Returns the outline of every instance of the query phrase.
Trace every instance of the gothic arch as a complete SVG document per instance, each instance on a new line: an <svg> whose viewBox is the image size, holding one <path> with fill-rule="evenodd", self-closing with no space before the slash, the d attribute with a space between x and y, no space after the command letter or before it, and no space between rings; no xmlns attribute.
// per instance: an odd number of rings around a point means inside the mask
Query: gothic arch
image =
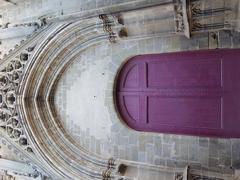
<svg viewBox="0 0 240 180"><path fill-rule="evenodd" d="M56 32L38 47L38 49L33 55L28 65L22 78L22 85L19 89L19 97L18 99L20 115L23 120L27 134L33 145L34 152L44 161L48 164L51 173L60 178L66 178L81 177L87 179L100 179L110 177L110 169L115 166L113 159L98 157L90 152L85 151L73 138L68 135L57 118L53 101L54 100L53 93L57 81L65 67L78 56L81 51L88 47L103 41L108 41L109 37L102 29L102 23L98 18L94 18L87 22L68 23Z"/></svg>
<svg viewBox="0 0 240 180"><path fill-rule="evenodd" d="M118 41L117 33L125 42L133 40L146 39L150 38L152 43L154 37L168 36L172 34L177 35L181 35L185 34L188 37L192 34L198 33L205 25L200 25L199 29L191 27L189 30L189 22L186 22L186 6L186 1L175 1L153 2L164 6L160 7L138 8L146 6L141 3L146 1L141 1L139 7L134 3L130 7L126 7L125 12L118 14L118 17L109 16L104 14L97 18L89 18L87 12L79 21L78 16L71 15L62 19L57 17L43 18L43 24L49 23L49 26L47 26L38 33L33 34L27 42L23 42L19 48L13 53L3 59L2 64L3 68L0 74L0 90L4 92L0 95L0 105L4 108L10 109L11 111L0 112L1 117L4 121L2 126L5 132L21 151L40 168L50 176L59 179L72 179L76 178L81 179L131 179L137 177L144 178L137 172L142 172L146 174L153 171L158 172L172 172L172 179L176 178L180 179L184 178L183 172L188 172L188 168L163 169L149 160L146 164L141 164L139 158L132 161L128 159L115 160L110 157L106 157L98 155L86 150L72 137L67 133L58 118L54 104L54 92L58 81L67 66L79 56L83 51L100 43L110 41L112 43ZM129 56L133 56L136 49L129 49L127 46L117 53L122 53L120 63ZM168 26L159 27L165 20L158 17L161 15L153 12L161 12L161 9L165 9L166 16L171 16ZM149 17L143 25L139 26L131 22L140 21L144 19L137 20L140 13L144 14L148 14ZM146 48L146 53L158 53L164 49L156 49ZM91 17L95 16L100 12L110 12L106 9L97 9ZM108 108L113 112L111 115L116 116L117 112L112 109L113 103ZM120 64L113 62L113 66L118 68ZM120 119L115 117L110 120L112 121ZM144 149L148 142L143 142ZM110 87L111 95L112 96L113 87ZM125 173L130 168L131 173ZM110 11L116 11L117 7ZM141 136L134 135L134 138ZM138 50L138 54L143 52ZM118 126L122 128L122 123ZM149 135L150 139L154 137ZM201 15L202 11L198 11ZM131 136L130 132L127 136Z"/></svg>

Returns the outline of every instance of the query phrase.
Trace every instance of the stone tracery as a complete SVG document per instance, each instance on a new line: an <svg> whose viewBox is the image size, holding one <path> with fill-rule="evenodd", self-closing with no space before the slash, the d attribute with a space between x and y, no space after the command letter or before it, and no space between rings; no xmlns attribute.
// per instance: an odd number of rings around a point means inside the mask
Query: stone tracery
<svg viewBox="0 0 240 180"><path fill-rule="evenodd" d="M17 92L19 85L21 81L21 77L23 73L26 62L28 59L29 54L23 53L22 53L18 59L17 57L9 63L6 67L1 70L0 75L0 94L1 102L0 100L1 112L0 110L1 126L2 130L4 130L13 141L16 142L26 150L29 152L32 152L32 148L31 148L25 135L24 134L20 119L16 109L16 104Z"/></svg>

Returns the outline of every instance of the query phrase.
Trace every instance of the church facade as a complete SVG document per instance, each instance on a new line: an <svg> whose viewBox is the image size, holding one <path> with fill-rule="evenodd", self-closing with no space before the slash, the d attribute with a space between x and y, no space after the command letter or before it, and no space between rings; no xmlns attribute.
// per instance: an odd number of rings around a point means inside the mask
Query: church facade
<svg viewBox="0 0 240 180"><path fill-rule="evenodd" d="M238 84L239 76L238 68L240 41L240 0L90 0L86 1L76 0L67 1L63 0L35 0L5 1L1 0L0 5L0 58L0 156L0 179L61 179L146 180L236 180L240 178L240 144L238 126L238 108L225 108L225 106L238 107ZM155 55L168 54L167 61L172 56L177 59L183 53L194 53L182 57L183 61L190 58L192 63L200 63L191 65L185 63L178 65L151 65L154 73L148 84L157 89L154 96L164 96L164 100L145 103L153 109L145 112L139 93L148 92L152 90L143 90L140 84L147 79L138 79L143 72L141 68L130 69L126 74L123 85L118 85L126 64L136 57L146 57L145 63ZM159 91L163 82L157 81L154 76L164 76L165 90L169 82L190 85L194 88L201 84L198 91L186 89L180 90ZM165 118L158 129L159 121L148 128L148 123L130 126L132 119L135 124L143 119L139 116L150 117L152 112L153 116L146 121L155 122L159 115ZM229 87L235 94L222 103L222 89L208 90L211 86ZM202 100L212 94L210 101L200 100L188 102L188 108L181 108L189 98L195 96L196 91ZM180 116L190 109L197 112L173 120L171 113ZM165 99L176 96L187 97L183 101L176 103ZM212 129L227 127L231 128L226 130L223 135L212 132ZM179 131L177 124L181 118L180 127L185 123L188 130ZM231 67L231 79L227 73L228 62L235 61ZM222 121L223 108L227 109L226 124ZM153 108L161 106L167 107L176 107L166 111ZM204 121L203 123L189 125L189 121ZM174 127L165 132L170 122L174 122ZM173 67L176 73L166 75ZM125 106L129 110L121 110L121 102ZM195 81L185 77L190 75L195 77ZM198 130L208 126L207 132ZM128 122L124 113L129 115L130 119ZM161 74L160 70L166 70L166 74ZM230 80L234 86L227 86ZM217 122L208 122L215 118Z"/></svg>

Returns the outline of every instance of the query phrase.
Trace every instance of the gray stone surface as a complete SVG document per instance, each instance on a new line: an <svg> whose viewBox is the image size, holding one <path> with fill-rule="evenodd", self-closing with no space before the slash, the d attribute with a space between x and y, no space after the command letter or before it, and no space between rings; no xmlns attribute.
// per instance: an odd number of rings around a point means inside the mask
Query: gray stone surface
<svg viewBox="0 0 240 180"><path fill-rule="evenodd" d="M78 61L73 62L60 80L58 87L56 103L61 117L67 117L63 121L66 125L66 129L74 136L78 135L80 143L87 149L90 147L95 153L105 157L113 155L115 158L119 158L159 165L164 165L174 167L183 167L187 165L198 169L205 168L221 172L230 172L232 168L240 168L240 151L239 140L198 137L150 133L136 132L125 125L114 107L113 86L116 74L121 66L128 58L138 54L148 53L171 52L178 51L203 49L208 48L208 40L209 36L197 35L191 39L187 39L184 37L156 37L152 39L131 41L121 41L111 46L107 43L99 44L98 46L90 48L82 54ZM222 32L218 34L220 39L218 43L219 48L228 46L230 49L233 45L228 41L233 37L231 33ZM86 121L82 113L91 112L91 117ZM100 147L94 149L94 142L100 142ZM72 126L77 126L76 132L72 132ZM73 110L71 100L77 108ZM98 111L91 111L94 106ZM100 128L95 128L96 122ZM234 40L235 46L239 43ZM61 101L65 103L58 103ZM238 37L239 35L233 34Z"/></svg>
<svg viewBox="0 0 240 180"><path fill-rule="evenodd" d="M235 138L232 142L232 157L234 157L232 161L232 166L235 168L240 169L240 140L236 139Z"/></svg>

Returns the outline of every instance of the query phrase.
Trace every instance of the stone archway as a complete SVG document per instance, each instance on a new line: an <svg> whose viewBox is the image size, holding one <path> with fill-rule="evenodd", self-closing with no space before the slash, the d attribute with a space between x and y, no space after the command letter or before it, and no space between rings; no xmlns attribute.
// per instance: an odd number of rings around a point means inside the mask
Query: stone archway
<svg viewBox="0 0 240 180"><path fill-rule="evenodd" d="M89 22L82 21L66 24L62 26L38 46L36 51L31 55L31 60L25 67L23 76L21 76L21 85L18 90L19 95L17 99L19 116L22 120L27 136L31 143L32 150L36 156L45 166L40 168L42 168L54 177L59 178L66 178L73 179L76 177L83 179L98 179L121 178L126 175L119 173L118 165L127 163L109 157L101 156L95 154L81 146L64 128L58 118L54 101L54 94L57 83L62 74L67 66L81 54L83 50L99 43L109 41L109 32L104 32L102 21L97 18L92 18ZM136 173L138 168L147 173L150 167L155 174L154 177L158 176L159 170L159 166L149 165L145 166L143 163L139 168L139 163L135 162L130 164ZM169 169L171 175L167 174L168 177L174 178L176 172L181 175L185 169L182 168ZM111 40L112 42L112 34L110 34ZM165 173L162 169L163 174Z"/></svg>
<svg viewBox="0 0 240 180"><path fill-rule="evenodd" d="M185 168L176 168L177 164L176 158L180 158L185 161L180 164L185 167L189 162L187 158L182 154L177 154L176 149L180 147L179 143L185 140L189 140L186 148L180 151L188 151L188 147L191 143L200 141L198 138L193 138L137 133L126 128L121 122L114 108L113 95L114 78L120 66L125 59L140 53L158 53L164 51L171 51L182 50L171 42L167 41L160 46L165 45L169 47L160 47L159 41L166 40L159 36L174 35L183 35L186 28L182 18L182 11L187 9L182 8L181 3L172 3L176 1L165 1L162 7L149 7L149 9L135 9L131 6L134 10L129 12L125 12L117 17L102 15L100 16L101 20L97 18L90 18L79 21L71 17L66 21L54 23L50 25L35 37L32 37L27 44L23 44L14 55L16 56L4 59L2 66L6 67L1 73L8 74L9 79L1 76L0 80L1 84L1 90L8 89L8 93L3 95L3 99L7 99L6 104L14 113L7 111L1 112L1 117L10 121L6 122L4 119L4 126L9 136L15 140L18 148L23 150L25 154L52 177L72 179L76 177L84 179L135 178L143 178L154 177L149 174L153 173L155 177L159 177L159 170L162 173L170 173L171 178L183 179L183 172L187 172ZM112 52L116 48L115 53L111 54L109 71L111 74L109 82L107 85L105 102L109 109L110 118L113 123L112 129L118 131L117 133L112 133L110 139L115 145L110 144L109 150L111 155L117 152L115 157L120 158L115 161L111 158L104 155L100 155L87 150L83 147L70 135L62 125L60 119L58 119L56 107L53 102L55 98L54 93L58 81L66 68L73 61L84 51L100 44L108 41L115 42L119 40L116 35L119 30L121 32L123 43L110 46ZM152 13L160 10L164 10L166 16L171 16L168 20L168 27L159 27L165 20L158 14L151 15ZM161 165L169 165L170 162L164 159L162 164L160 157L165 155L173 158L174 168L162 168ZM146 14L148 19L141 18L137 20L136 15L141 13ZM180 47L180 41L186 40L180 37L176 40ZM123 28L124 22L118 18L122 16L127 26ZM133 21L146 23L142 25L132 23ZM173 143L168 145L167 143L170 138ZM4 85L9 84L7 80L10 80L10 87ZM203 159L205 160L209 158L207 154ZM19 140L19 129L22 133ZM166 146L161 143L162 139ZM156 156L152 156L155 152ZM175 16L179 18L174 19ZM129 143L131 147L128 148Z"/></svg>
<svg viewBox="0 0 240 180"><path fill-rule="evenodd" d="M107 41L109 36L102 31L101 20L93 19L83 26L83 22L79 22L71 24L67 24L65 27L55 34L54 38L44 43L37 53L33 55L32 59L27 68L23 77L22 85L18 92L23 95L19 102L20 108L23 113L21 115L22 119L26 119L26 129L29 136L34 145L35 150L42 159L47 162L51 169L59 173L58 177L63 177L67 178L78 177L94 179L100 179L105 176L110 176L110 174L105 174L103 173L114 166L113 161L95 156L81 148L75 140L66 133L60 122L57 118L53 101L53 94L56 82L64 68L79 55L83 49L102 41ZM97 34L93 29L99 29Z"/></svg>

